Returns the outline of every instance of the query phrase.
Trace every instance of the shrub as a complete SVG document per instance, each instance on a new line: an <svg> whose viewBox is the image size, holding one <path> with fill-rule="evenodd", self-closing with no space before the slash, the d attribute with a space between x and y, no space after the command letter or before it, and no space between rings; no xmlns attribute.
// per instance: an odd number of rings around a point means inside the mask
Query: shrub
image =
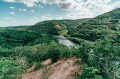
<svg viewBox="0 0 120 79"><path fill-rule="evenodd" d="M100 72L97 68L93 67L89 67L85 66L84 68L83 66L83 71L81 75L78 76L78 79L102 79L102 76L98 75Z"/></svg>
<svg viewBox="0 0 120 79"><path fill-rule="evenodd" d="M16 61L9 57L5 57L7 58L4 57L2 58L0 58L0 79L16 79L16 77L19 77L21 75L22 71L23 71L21 66L17 63L16 62Z"/></svg>
<svg viewBox="0 0 120 79"><path fill-rule="evenodd" d="M31 46L17 47L15 50L16 54L20 56L21 57L25 57L29 63L35 62L39 62L43 61L47 59L52 59L53 61L54 62L61 58L65 57L69 57L70 56L70 52L69 48L62 45L53 41L49 44L49 45L44 43L44 44L37 45L35 46Z"/></svg>
<svg viewBox="0 0 120 79"><path fill-rule="evenodd" d="M115 63L119 63L119 56L120 48L119 50L120 46L119 45L111 43L109 39L104 39L106 40L99 40L92 44L92 45L89 43L85 43L87 42L82 43L78 49L79 50L76 54L76 56L82 58L83 61L87 64L88 64L89 67L94 67L100 71L100 75L102 75L102 77L108 79L112 79L117 76L117 71L119 67L118 68L118 64Z"/></svg>

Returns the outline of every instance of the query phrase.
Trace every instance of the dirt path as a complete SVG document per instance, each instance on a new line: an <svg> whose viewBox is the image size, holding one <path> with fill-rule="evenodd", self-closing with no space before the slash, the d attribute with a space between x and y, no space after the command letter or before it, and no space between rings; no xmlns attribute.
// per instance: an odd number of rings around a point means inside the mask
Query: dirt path
<svg viewBox="0 0 120 79"><path fill-rule="evenodd" d="M77 74L81 74L82 73L82 69L80 68L81 62L81 60L79 59L73 58L69 58L71 59L64 59L60 60L52 65L40 70L35 71L28 73L24 74L21 79L74 79L74 76Z"/></svg>

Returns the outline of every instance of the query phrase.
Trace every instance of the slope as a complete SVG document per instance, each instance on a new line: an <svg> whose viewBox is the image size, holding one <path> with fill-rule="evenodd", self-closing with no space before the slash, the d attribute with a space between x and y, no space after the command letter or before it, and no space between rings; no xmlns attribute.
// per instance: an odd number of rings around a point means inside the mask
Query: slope
<svg viewBox="0 0 120 79"><path fill-rule="evenodd" d="M23 28L22 29L30 30L31 31L36 32L49 34L56 35L61 35L62 34L63 35L67 33L69 29L74 28L78 25L79 25L83 22L90 20L88 19L80 19L76 20L51 20L40 22L34 25Z"/></svg>
<svg viewBox="0 0 120 79"><path fill-rule="evenodd" d="M83 23L76 28L69 30L68 35L69 38L73 41L77 43L79 43L85 41L85 40L94 42L95 41L98 39L110 38L110 39L115 41L113 42L120 42L120 40L118 39L120 36L120 32L119 34L120 28L120 9L116 9L112 11L98 16L94 18L89 20L89 21Z"/></svg>
<svg viewBox="0 0 120 79"><path fill-rule="evenodd" d="M62 24L66 25L67 29L74 28L75 28L82 23L87 21L91 19L92 18L82 18L84 19L71 20L67 19L69 20L59 20Z"/></svg>
<svg viewBox="0 0 120 79"><path fill-rule="evenodd" d="M58 21L56 20L48 20L50 21L46 21L40 22L32 26L26 27L26 29L32 31L36 32L49 34L56 35L61 34L66 31L66 26Z"/></svg>

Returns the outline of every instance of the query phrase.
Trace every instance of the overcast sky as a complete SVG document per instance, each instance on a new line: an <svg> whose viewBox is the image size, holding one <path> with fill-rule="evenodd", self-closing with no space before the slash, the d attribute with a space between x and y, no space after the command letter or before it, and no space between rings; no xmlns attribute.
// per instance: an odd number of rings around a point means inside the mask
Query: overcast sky
<svg viewBox="0 0 120 79"><path fill-rule="evenodd" d="M26 25L31 25L41 21L47 20L58 19L75 19L88 18L92 18L96 16L112 10L118 8L120 8L120 0L0 0L0 27L5 26L9 26Z"/></svg>

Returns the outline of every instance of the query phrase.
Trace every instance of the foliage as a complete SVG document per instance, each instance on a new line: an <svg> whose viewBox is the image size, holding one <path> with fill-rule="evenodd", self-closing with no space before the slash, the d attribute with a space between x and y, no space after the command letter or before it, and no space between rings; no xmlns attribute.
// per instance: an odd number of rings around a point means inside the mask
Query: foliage
<svg viewBox="0 0 120 79"><path fill-rule="evenodd" d="M47 36L43 36L43 37L30 42L26 45L30 46L28 45L32 46L33 45L45 43L50 44L50 42L54 40L55 42L59 42L58 41L57 39L52 37L53 36L45 37Z"/></svg>
<svg viewBox="0 0 120 79"><path fill-rule="evenodd" d="M13 54L13 49L3 48L0 46L0 57L7 57L12 54Z"/></svg>
<svg viewBox="0 0 120 79"><path fill-rule="evenodd" d="M72 20L59 20L62 24L66 25L67 29L69 30L75 28L82 23L87 21L91 19L89 18L84 18L86 19L82 19Z"/></svg>
<svg viewBox="0 0 120 79"><path fill-rule="evenodd" d="M102 79L102 76L98 75L100 72L99 70L94 67L89 67L85 66L84 68L83 66L83 71L81 75L78 76L78 79Z"/></svg>
<svg viewBox="0 0 120 79"><path fill-rule="evenodd" d="M79 50L77 54L76 52L76 56L82 58L83 61L88 64L89 67L93 67L97 68L100 72L100 74L103 78L108 79L108 78L111 79L112 79L112 78L117 76L117 71L119 67L118 66L116 63L119 62L119 58L120 46L115 44L112 44L109 39L105 39L107 40L101 40L97 41L91 45L91 43L87 42L86 44L86 42L81 44L79 48L78 48Z"/></svg>
<svg viewBox="0 0 120 79"><path fill-rule="evenodd" d="M69 57L70 55L69 49L66 47L60 44L53 41L49 44L49 45L44 43L39 45L33 46L18 47L16 48L15 53L22 57L26 57L26 58L29 63L36 62L40 62L44 60L49 59L49 58L53 60L53 62L54 62L63 57Z"/></svg>
<svg viewBox="0 0 120 79"><path fill-rule="evenodd" d="M33 32L30 32L22 30L15 29L5 28L1 28L0 31L0 46L2 46L4 48L10 48L8 49L18 46L24 46L29 43L29 42L34 40L35 39L42 37L41 34Z"/></svg>
<svg viewBox="0 0 120 79"><path fill-rule="evenodd" d="M56 35L61 34L61 31L66 30L66 26L59 21L55 20L49 20L51 21L46 21L40 22L32 26L26 27L25 29L35 32L37 32L49 34Z"/></svg>
<svg viewBox="0 0 120 79"><path fill-rule="evenodd" d="M22 67L17 63L16 62L16 61L9 57L6 58L2 57L4 58L0 58L0 78L3 79L16 79L16 77L20 77L21 73L23 72Z"/></svg>
<svg viewBox="0 0 120 79"><path fill-rule="evenodd" d="M116 41L116 39L114 38L118 37L117 39L118 41L120 34L119 32L120 28L120 16L119 9L114 10L112 11L101 15L89 20L88 21L83 23L77 27L73 29L70 29L68 32L68 37L74 39L72 38L76 38L72 41L75 42L77 40L79 42L78 40L81 39L91 41L93 42L99 39L105 39L106 37L110 39L114 39L112 40Z"/></svg>

